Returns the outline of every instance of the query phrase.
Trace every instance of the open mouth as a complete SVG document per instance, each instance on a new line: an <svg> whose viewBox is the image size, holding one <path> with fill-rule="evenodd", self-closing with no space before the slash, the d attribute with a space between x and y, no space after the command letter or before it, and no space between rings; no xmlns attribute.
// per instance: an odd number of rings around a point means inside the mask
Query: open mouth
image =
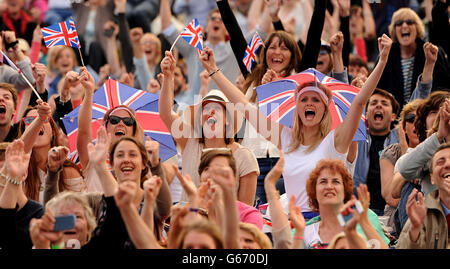
<svg viewBox="0 0 450 269"><path fill-rule="evenodd" d="M374 116L374 120L377 121L382 121L383 119L383 114L380 112L376 112Z"/></svg>
<svg viewBox="0 0 450 269"><path fill-rule="evenodd" d="M125 132L120 130L115 132L115 136L124 136L125 134Z"/></svg>
<svg viewBox="0 0 450 269"><path fill-rule="evenodd" d="M326 192L324 196L327 197L335 197L336 195L335 194L331 192L327 192L327 194Z"/></svg>
<svg viewBox="0 0 450 269"><path fill-rule="evenodd" d="M446 179L450 179L450 173L446 173L445 175L444 173L444 178Z"/></svg>
<svg viewBox="0 0 450 269"><path fill-rule="evenodd" d="M206 123L210 125L212 125L216 123L218 121L212 117L211 117L207 119Z"/></svg>
<svg viewBox="0 0 450 269"><path fill-rule="evenodd" d="M305 113L305 118L311 120L313 119L315 115L315 111L311 110L306 110Z"/></svg>
<svg viewBox="0 0 450 269"><path fill-rule="evenodd" d="M121 172L124 174L130 174L134 169L133 167L127 166L122 168L121 167Z"/></svg>
<svg viewBox="0 0 450 269"><path fill-rule="evenodd" d="M317 65L323 65L324 64L323 61L317 61Z"/></svg>
<svg viewBox="0 0 450 269"><path fill-rule="evenodd" d="M65 231L64 234L65 235L75 235L76 233L76 231L72 230L67 230L69 231Z"/></svg>
<svg viewBox="0 0 450 269"><path fill-rule="evenodd" d="M272 62L275 63L282 63L283 62L282 59L276 58L272 59Z"/></svg>
<svg viewBox="0 0 450 269"><path fill-rule="evenodd" d="M218 26L214 26L213 29L215 31L219 31L220 29L220 27Z"/></svg>
<svg viewBox="0 0 450 269"><path fill-rule="evenodd" d="M409 37L410 36L410 32L403 32L405 33L401 33L401 37Z"/></svg>
<svg viewBox="0 0 450 269"><path fill-rule="evenodd" d="M5 113L6 113L6 107L4 106L0 106L0 114Z"/></svg>

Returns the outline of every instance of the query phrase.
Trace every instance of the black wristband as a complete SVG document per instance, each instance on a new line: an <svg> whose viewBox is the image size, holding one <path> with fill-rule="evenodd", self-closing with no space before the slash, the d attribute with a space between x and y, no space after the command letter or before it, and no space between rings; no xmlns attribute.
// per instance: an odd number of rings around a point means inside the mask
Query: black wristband
<svg viewBox="0 0 450 269"><path fill-rule="evenodd" d="M18 45L19 41L18 43L18 40L12 42L10 43L6 43L5 41L5 49L7 50L14 47L14 46Z"/></svg>

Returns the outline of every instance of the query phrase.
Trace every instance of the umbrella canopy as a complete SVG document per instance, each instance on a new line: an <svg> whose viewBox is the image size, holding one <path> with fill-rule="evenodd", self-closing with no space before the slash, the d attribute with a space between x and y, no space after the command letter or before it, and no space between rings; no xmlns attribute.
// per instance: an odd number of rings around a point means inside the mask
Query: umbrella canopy
<svg viewBox="0 0 450 269"><path fill-rule="evenodd" d="M125 105L136 111L136 119L143 129L146 136L150 136L152 140L158 141L160 145L159 153L162 162L177 154L176 146L171 135L159 115L158 105L159 99L159 95L150 93L127 86L109 78L103 86L95 92L93 98L92 119L85 119L91 121L93 138L95 141L98 129L103 123L104 114L109 110L119 105ZM76 150L76 139L78 131L78 115L80 107L79 106L63 118L63 122L67 131L72 160L78 162L78 158Z"/></svg>
<svg viewBox="0 0 450 269"><path fill-rule="evenodd" d="M298 86L304 83L311 82L319 82L327 87L332 93L332 100L329 105L329 109L332 117L332 129L335 129L338 125L342 123L346 116L354 99L361 89L357 88L325 75L313 68L311 68L302 72L285 78L280 80L262 85L256 88L259 102L258 107L269 119L282 124L288 127L292 127L296 104L295 96L295 92ZM359 125L353 140L356 141L367 140L367 135L365 121L365 112L363 112Z"/></svg>

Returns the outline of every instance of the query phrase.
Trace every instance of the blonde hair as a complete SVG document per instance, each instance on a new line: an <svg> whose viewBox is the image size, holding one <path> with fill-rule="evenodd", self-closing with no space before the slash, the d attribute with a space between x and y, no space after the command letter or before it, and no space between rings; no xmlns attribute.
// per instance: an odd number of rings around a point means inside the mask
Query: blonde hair
<svg viewBox="0 0 450 269"><path fill-rule="evenodd" d="M56 64L58 59L59 58L61 53L66 49L70 51L71 56L73 60L73 65L72 69L79 64L74 51L71 47L65 46L54 46L49 49L48 54L48 69L51 71L55 71L57 68Z"/></svg>
<svg viewBox="0 0 450 269"><path fill-rule="evenodd" d="M252 235L255 241L259 246L262 249L272 249L273 247L271 242L267 235L262 232L257 226L251 223L247 223L241 222L240 221L239 226L240 229L249 233Z"/></svg>
<svg viewBox="0 0 450 269"><path fill-rule="evenodd" d="M410 19L414 20L416 26L417 32L417 37L421 39L423 39L425 31L425 27L422 21L418 15L410 8L401 8L396 11L393 14L391 22L389 26L389 33L394 43L398 41L396 36L395 29L395 22L399 20Z"/></svg>
<svg viewBox="0 0 450 269"><path fill-rule="evenodd" d="M399 119L399 126L401 123L401 128L404 129L406 125L405 116L412 112L417 110L417 108L426 100L422 99L416 99L410 102L405 105L400 113Z"/></svg>
<svg viewBox="0 0 450 269"><path fill-rule="evenodd" d="M58 207L63 204L77 204L81 205L84 210L84 212L86 219L88 228L88 232L87 243L91 239L93 232L97 225L96 219L86 197L78 193L70 191L66 191L59 193L50 200L49 200L45 206L46 208L50 208L54 213Z"/></svg>
<svg viewBox="0 0 450 269"><path fill-rule="evenodd" d="M332 117L327 104L325 104L325 109L323 117L320 123L319 131L316 136L316 140L308 147L307 152L311 152L317 147L326 136L330 132L332 124ZM298 149L304 140L303 133L303 124L300 117L297 112L296 108L294 112L293 123L293 128L292 126L293 133L291 142L288 149L288 154ZM297 93L302 89L309 86L313 86L325 92L325 93L329 101L332 98L331 91L322 84L317 82L308 82L299 86L296 91L295 97L297 101Z"/></svg>
<svg viewBox="0 0 450 269"><path fill-rule="evenodd" d="M153 60L153 64L156 65L160 62L162 57L161 54L161 42L159 38L155 35L151 33L146 33L142 36L141 40L147 37L149 38L156 43L157 50L155 54L156 54L155 58Z"/></svg>

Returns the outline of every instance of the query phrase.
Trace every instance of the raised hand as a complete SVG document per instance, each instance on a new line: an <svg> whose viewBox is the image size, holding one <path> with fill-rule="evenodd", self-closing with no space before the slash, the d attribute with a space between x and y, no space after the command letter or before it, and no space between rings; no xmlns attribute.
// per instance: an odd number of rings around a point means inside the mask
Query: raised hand
<svg viewBox="0 0 450 269"><path fill-rule="evenodd" d="M59 147L54 147L49 150L48 155L48 159L47 163L49 170L53 172L57 172L62 166L67 157L69 150L67 147L61 146L57 146Z"/></svg>
<svg viewBox="0 0 450 269"><path fill-rule="evenodd" d="M95 81L93 77L88 71L86 67L81 67L80 70L80 74L79 79L81 83L81 84L85 89L85 93L88 94L93 94L95 89Z"/></svg>
<svg viewBox="0 0 450 269"><path fill-rule="evenodd" d="M104 29L105 33L109 31L112 31L112 34L108 36L108 35L105 34L107 38L109 38L113 40L116 40L116 38L119 32L119 26L115 23L113 21L109 20L104 25Z"/></svg>
<svg viewBox="0 0 450 269"><path fill-rule="evenodd" d="M45 65L40 63L34 63L36 64L32 64L32 74L36 81L36 87L39 92L42 93L45 91L45 87L44 83L47 73L47 69Z"/></svg>
<svg viewBox="0 0 450 269"><path fill-rule="evenodd" d="M424 199L423 194L416 189L413 189L413 190L409 196L407 201L406 208L407 214L411 223L411 228L417 237L418 235L419 233L424 221L426 214L426 207L424 203ZM416 202L416 198L417 196L417 200ZM415 238L417 240L412 240L414 241L418 240ZM412 232L411 230L410 233Z"/></svg>
<svg viewBox="0 0 450 269"><path fill-rule="evenodd" d="M383 34L381 38L380 36L378 39L378 46L380 54L380 60L387 61L392 44L392 40L385 34Z"/></svg>
<svg viewBox="0 0 450 269"><path fill-rule="evenodd" d="M161 68L162 72L164 75L164 77L173 77L176 64L176 62L171 52L167 51L165 51L165 56L163 60L161 62Z"/></svg>
<svg viewBox="0 0 450 269"><path fill-rule="evenodd" d="M351 200L346 203L341 209L341 214L350 214L352 215L352 219L351 219L345 224L344 229L345 232L350 232L350 231L354 232L356 230L356 226L359 222L361 218L360 214L356 210L352 208L355 204L356 200L357 201L355 197L353 196ZM367 210L363 211L366 212L366 211Z"/></svg>
<svg viewBox="0 0 450 269"><path fill-rule="evenodd" d="M367 218L367 213L369 209L370 203L370 194L368 190L368 188L366 184L360 184L357 189L358 199L360 202L364 211L361 214L362 217Z"/></svg>
<svg viewBox="0 0 450 269"><path fill-rule="evenodd" d="M129 72L130 73L123 72L118 82L126 85L132 87L134 86L134 77L133 73Z"/></svg>
<svg viewBox="0 0 450 269"><path fill-rule="evenodd" d="M131 181L123 181L119 186L117 192L114 196L114 199L118 208L123 208L127 206L131 206L133 202L136 195L137 191L138 188L136 183Z"/></svg>
<svg viewBox="0 0 450 269"><path fill-rule="evenodd" d="M43 123L46 122L50 117L51 119L51 112L52 114L51 108L48 103L44 102L41 100L37 100L37 110L39 117L38 116L39 120Z"/></svg>
<svg viewBox="0 0 450 269"><path fill-rule="evenodd" d="M332 36L329 41L331 49L333 54L341 54L342 52L344 42L344 38L343 33L339 31Z"/></svg>
<svg viewBox="0 0 450 269"><path fill-rule="evenodd" d="M95 147L92 142L88 144L88 152L90 160L91 161L96 165L101 166L105 166L106 164L106 160L108 156L109 152L109 148L111 139L108 135L104 126L102 126L98 129L97 133L97 137Z"/></svg>
<svg viewBox="0 0 450 269"><path fill-rule="evenodd" d="M42 39L43 39L43 35L41 29L39 25L37 25L33 32L33 37L32 41L41 43Z"/></svg>
<svg viewBox="0 0 450 269"><path fill-rule="evenodd" d="M218 69L216 64L215 59L214 53L212 49L208 47L204 47L203 51L201 53L199 58L201 62L204 67L208 72L209 73L211 73L217 70Z"/></svg>
<svg viewBox="0 0 450 269"><path fill-rule="evenodd" d="M350 16L350 11L351 1L349 0L339 0L337 1L339 8L339 12L341 17L345 17Z"/></svg>
<svg viewBox="0 0 450 269"><path fill-rule="evenodd" d="M366 76L359 74L358 75L358 76L352 80L351 85L356 87L358 88L362 88L367 79L367 76Z"/></svg>
<svg viewBox="0 0 450 269"><path fill-rule="evenodd" d="M408 148L408 144L406 139L406 135L404 129L402 127L402 123L400 122L398 129L398 135L399 145L401 149L401 153L403 156L406 152Z"/></svg>
<svg viewBox="0 0 450 269"><path fill-rule="evenodd" d="M176 174L176 175L180 182L187 195L189 198L189 200L198 198L198 191L196 186L192 180L189 175L183 176L178 168L178 166L174 164L172 164L172 166Z"/></svg>
<svg viewBox="0 0 450 269"><path fill-rule="evenodd" d="M152 78L149 82L147 86L147 91L154 94L157 94L161 87L157 79Z"/></svg>
<svg viewBox="0 0 450 269"><path fill-rule="evenodd" d="M145 143L145 147L147 152L148 157L153 168L159 164L159 147L160 145L158 141L152 140L150 136L147 136L146 139Z"/></svg>
<svg viewBox="0 0 450 269"><path fill-rule="evenodd" d="M280 150L280 157L276 164L275 165L269 172L266 176L264 181L266 186L266 184L270 184L274 187L281 176L283 172L285 160L284 159L284 155L283 151Z"/></svg>
<svg viewBox="0 0 450 269"><path fill-rule="evenodd" d="M296 204L295 196L293 195L292 195L289 202L289 207L290 219L292 222L296 230L296 233L302 235L304 231L306 225L305 220L302 214L300 209Z"/></svg>
<svg viewBox="0 0 450 269"><path fill-rule="evenodd" d="M150 202L154 202L156 199L159 193L160 188L162 184L162 181L160 177L158 176L152 176L143 183L144 192L145 196L145 199Z"/></svg>
<svg viewBox="0 0 450 269"><path fill-rule="evenodd" d="M438 53L439 51L438 47L429 42L426 42L423 47L426 60L426 63L430 64L434 64L437 60Z"/></svg>
<svg viewBox="0 0 450 269"><path fill-rule="evenodd" d="M272 19L274 19L278 17L278 13L280 9L281 5L280 0L265 0L266 7L268 8L269 14Z"/></svg>
<svg viewBox="0 0 450 269"><path fill-rule="evenodd" d="M275 81L277 77L277 73L273 70L272 69L268 69L264 75L261 81L261 85L263 85L270 82Z"/></svg>
<svg viewBox="0 0 450 269"><path fill-rule="evenodd" d="M205 87L204 88L208 89L209 85L210 85L211 79L209 76L208 72L205 70L200 73L201 87Z"/></svg>
<svg viewBox="0 0 450 269"><path fill-rule="evenodd" d="M30 153L26 154L24 151L24 145L23 141L19 139L9 144L6 150L5 159L5 164L7 175L16 181L21 182L25 181L25 176L28 169L29 162L30 158Z"/></svg>
<svg viewBox="0 0 450 269"><path fill-rule="evenodd" d="M235 187L236 182L235 175L234 175L232 170L230 167L214 166L210 166L209 171L211 177L214 183L215 183L221 187L224 192L226 191L233 192Z"/></svg>
<svg viewBox="0 0 450 269"><path fill-rule="evenodd" d="M441 141L445 137L446 141L450 141L450 101L448 98L440 108L439 111L439 124L437 134L438 140Z"/></svg>
<svg viewBox="0 0 450 269"><path fill-rule="evenodd" d="M133 45L139 45L140 47L140 41L144 33L143 34L143 29L140 27L136 27L131 29L130 30L130 38Z"/></svg>

